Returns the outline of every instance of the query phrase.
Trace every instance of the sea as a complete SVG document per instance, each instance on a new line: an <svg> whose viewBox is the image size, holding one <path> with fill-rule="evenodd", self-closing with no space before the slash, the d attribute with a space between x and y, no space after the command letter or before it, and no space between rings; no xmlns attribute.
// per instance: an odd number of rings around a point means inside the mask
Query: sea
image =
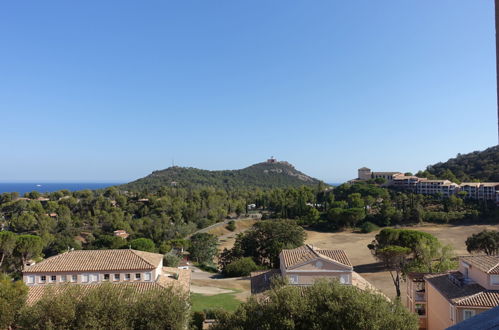
<svg viewBox="0 0 499 330"><path fill-rule="evenodd" d="M18 192L21 196L25 193L33 191L37 191L41 193L58 191L66 189L70 191L76 191L90 189L88 190L93 190L105 188L111 186L117 185L123 183L91 183L87 182L83 183L72 183L68 182L62 183L56 183L52 182L48 183L41 182L25 183L4 183L0 182L0 193L11 192Z"/></svg>

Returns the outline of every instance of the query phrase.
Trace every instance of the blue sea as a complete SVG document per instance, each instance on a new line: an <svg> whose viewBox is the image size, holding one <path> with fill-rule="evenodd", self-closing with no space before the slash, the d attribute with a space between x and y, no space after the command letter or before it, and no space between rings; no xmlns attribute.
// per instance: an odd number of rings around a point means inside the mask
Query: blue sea
<svg viewBox="0 0 499 330"><path fill-rule="evenodd" d="M0 193L9 192L17 192L21 195L27 192L36 191L41 193L58 191L65 189L72 191L76 191L88 189L93 190L105 188L111 186L117 185L122 183L59 183L45 183L41 182L31 183L0 183Z"/></svg>

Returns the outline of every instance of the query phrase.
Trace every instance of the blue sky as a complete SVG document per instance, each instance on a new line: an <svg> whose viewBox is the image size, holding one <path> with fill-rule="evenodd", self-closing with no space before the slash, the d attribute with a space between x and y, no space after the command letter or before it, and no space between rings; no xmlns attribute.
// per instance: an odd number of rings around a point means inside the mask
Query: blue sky
<svg viewBox="0 0 499 330"><path fill-rule="evenodd" d="M208 0L156 1L25 1L2 1L0 10L0 181L128 181L171 165L173 158L178 165L210 169L228 169L241 168L273 156L290 162L304 172L329 182L338 182L355 177L357 168L367 166L376 170L414 171L462 153L483 149L497 144L495 58L493 1L453 0L260 1Z"/></svg>

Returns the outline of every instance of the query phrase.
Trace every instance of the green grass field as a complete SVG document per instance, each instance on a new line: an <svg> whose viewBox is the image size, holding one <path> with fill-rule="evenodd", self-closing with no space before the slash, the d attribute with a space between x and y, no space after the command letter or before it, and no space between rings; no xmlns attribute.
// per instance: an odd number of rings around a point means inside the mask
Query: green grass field
<svg viewBox="0 0 499 330"><path fill-rule="evenodd" d="M215 295L210 296L197 293L192 293L191 295L192 311L202 311L206 309L214 309L218 308L223 309L227 311L233 311L242 303L233 296L238 292L234 291L234 292Z"/></svg>

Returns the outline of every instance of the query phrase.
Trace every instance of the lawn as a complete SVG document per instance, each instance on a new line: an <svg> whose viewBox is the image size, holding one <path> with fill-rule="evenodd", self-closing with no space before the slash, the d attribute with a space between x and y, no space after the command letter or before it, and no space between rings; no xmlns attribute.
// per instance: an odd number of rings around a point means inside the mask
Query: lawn
<svg viewBox="0 0 499 330"><path fill-rule="evenodd" d="M239 292L235 291L233 292L214 295L205 295L198 293L191 293L192 311L202 311L206 309L214 309L219 308L223 309L227 311L233 311L242 303L234 297Z"/></svg>

